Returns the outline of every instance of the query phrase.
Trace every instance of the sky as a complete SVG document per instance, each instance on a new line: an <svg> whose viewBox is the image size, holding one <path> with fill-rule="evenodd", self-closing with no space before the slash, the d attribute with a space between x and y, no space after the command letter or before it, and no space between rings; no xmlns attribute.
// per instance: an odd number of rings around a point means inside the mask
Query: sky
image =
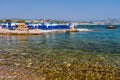
<svg viewBox="0 0 120 80"><path fill-rule="evenodd" d="M47 19L64 20L97 20L101 19L116 18L120 18L120 0L0 0L0 19L12 19L16 18L23 19Z"/></svg>

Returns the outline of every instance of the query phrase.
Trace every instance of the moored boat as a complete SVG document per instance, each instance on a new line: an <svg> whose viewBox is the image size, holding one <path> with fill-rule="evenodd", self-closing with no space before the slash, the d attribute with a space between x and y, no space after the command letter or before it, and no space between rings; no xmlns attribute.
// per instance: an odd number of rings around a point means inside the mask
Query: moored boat
<svg viewBox="0 0 120 80"><path fill-rule="evenodd" d="M115 26L109 25L111 26L106 26L107 29L115 29L117 27Z"/></svg>

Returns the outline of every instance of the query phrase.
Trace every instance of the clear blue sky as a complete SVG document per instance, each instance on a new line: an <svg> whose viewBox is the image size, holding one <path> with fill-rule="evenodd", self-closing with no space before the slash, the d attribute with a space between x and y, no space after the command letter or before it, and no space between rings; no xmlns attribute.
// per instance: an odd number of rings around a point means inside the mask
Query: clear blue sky
<svg viewBox="0 0 120 80"><path fill-rule="evenodd" d="M4 19L9 18L7 19L13 18L30 19L50 19L67 20L88 20L100 19L115 18L120 18L120 0L0 0L0 19Z"/></svg>

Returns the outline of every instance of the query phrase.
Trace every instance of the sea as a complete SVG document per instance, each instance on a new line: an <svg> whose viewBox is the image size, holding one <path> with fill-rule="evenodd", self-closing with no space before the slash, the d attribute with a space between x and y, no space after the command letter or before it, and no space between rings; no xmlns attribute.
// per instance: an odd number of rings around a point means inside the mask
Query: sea
<svg viewBox="0 0 120 80"><path fill-rule="evenodd" d="M105 29L106 25L79 25L74 28L79 29L87 29L92 30L94 31L82 32L72 32L57 34L52 34L42 35L24 36L23 35L21 36L11 35L13 36L7 35L1 35L0 38L0 51L3 52L10 54L15 52L16 50L19 54L19 50L21 52L22 49L23 53L26 49L30 49L32 51L36 50L37 51L42 53L43 52L48 52L46 51L51 50L51 52L57 50L60 52L64 51L64 49L74 52L74 55L76 51L80 51L94 53L98 54L99 53L112 53L112 54L116 53L120 53L120 25L115 25L116 27L116 29Z"/></svg>
<svg viewBox="0 0 120 80"><path fill-rule="evenodd" d="M0 59L5 58L9 60L10 62L9 64L8 62L5 64L12 65L17 62L24 65L27 64L31 63L32 65L30 66L34 67L39 66L40 69L39 71L41 72L39 73L45 73L41 71L40 70L45 70L43 69L48 70L48 73L51 71L51 75L54 70L52 72L51 68L52 69L56 68L57 69L63 67L62 69L66 71L63 66L65 64L67 64L68 67L73 65L74 66L70 69L74 71L72 72L79 70L78 65L82 65L83 64L88 65L84 63L89 62L89 65L93 65L95 64L98 65L98 64L102 66L111 66L115 67L119 72L120 67L120 25L113 25L117 27L114 29L107 29L106 26L108 25L78 25L74 27L77 29L88 29L93 31L79 32L74 32L58 33L54 33L42 35L0 35L0 54L3 54L4 56L3 58L1 55ZM120 75L118 71L118 76L120 76ZM67 71L66 74L68 73ZM13 64L12 62L13 60Z"/></svg>

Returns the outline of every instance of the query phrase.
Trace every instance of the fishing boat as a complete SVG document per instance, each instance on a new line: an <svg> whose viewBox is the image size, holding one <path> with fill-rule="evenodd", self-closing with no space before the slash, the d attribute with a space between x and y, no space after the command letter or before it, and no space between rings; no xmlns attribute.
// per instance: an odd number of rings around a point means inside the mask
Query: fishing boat
<svg viewBox="0 0 120 80"><path fill-rule="evenodd" d="M108 29L115 29L117 27L115 26L110 25L105 27Z"/></svg>
<svg viewBox="0 0 120 80"><path fill-rule="evenodd" d="M117 27L115 26L114 26L110 23L107 24L109 25L105 27L108 29L115 29Z"/></svg>

